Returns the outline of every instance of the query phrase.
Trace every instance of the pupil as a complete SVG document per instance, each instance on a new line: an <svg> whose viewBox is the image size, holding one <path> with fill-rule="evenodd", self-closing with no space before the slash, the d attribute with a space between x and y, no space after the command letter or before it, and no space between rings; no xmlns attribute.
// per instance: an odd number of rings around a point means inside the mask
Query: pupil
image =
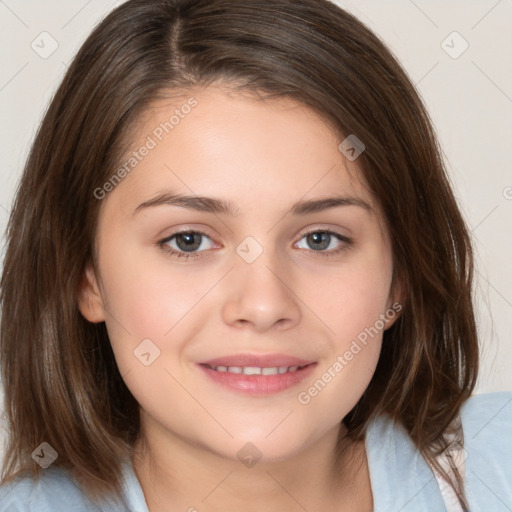
<svg viewBox="0 0 512 512"><path fill-rule="evenodd" d="M197 249L200 245L200 235L196 233L186 233L177 235L177 244L181 250L190 252ZM317 250L320 249L324 249L329 246L330 234L322 232L312 233L313 234L308 235L309 242L313 242L313 249Z"/></svg>
<svg viewBox="0 0 512 512"><path fill-rule="evenodd" d="M328 247L329 246L329 242L330 236L328 233L322 233L318 232L309 235L309 239L315 243L313 244L321 244L321 247L317 246L312 248L317 249L324 249Z"/></svg>
<svg viewBox="0 0 512 512"><path fill-rule="evenodd" d="M196 233L191 233L187 234L179 234L177 237L176 242L179 248L186 251L190 252L196 249L200 246L200 241L195 240L195 238L200 236ZM180 242L184 242L184 246L181 245Z"/></svg>

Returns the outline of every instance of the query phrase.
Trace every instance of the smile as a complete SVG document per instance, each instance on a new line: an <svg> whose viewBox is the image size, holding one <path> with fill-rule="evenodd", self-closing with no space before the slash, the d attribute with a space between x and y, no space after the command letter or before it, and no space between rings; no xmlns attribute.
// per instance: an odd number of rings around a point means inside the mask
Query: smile
<svg viewBox="0 0 512 512"><path fill-rule="evenodd" d="M219 372L225 372L238 374L251 375L274 375L283 374L300 370L306 366L294 366L264 367L248 366L244 367L236 366L214 366L206 365L209 369Z"/></svg>
<svg viewBox="0 0 512 512"><path fill-rule="evenodd" d="M213 382L234 391L254 395L268 395L284 391L298 385L312 373L317 363L290 356L272 354L263 356L248 354L240 354L214 359L197 365L202 372Z"/></svg>

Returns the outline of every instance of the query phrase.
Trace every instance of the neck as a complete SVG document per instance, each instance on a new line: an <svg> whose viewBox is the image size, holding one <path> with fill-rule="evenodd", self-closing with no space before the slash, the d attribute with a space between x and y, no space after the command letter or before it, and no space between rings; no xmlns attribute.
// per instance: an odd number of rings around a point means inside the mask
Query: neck
<svg viewBox="0 0 512 512"><path fill-rule="evenodd" d="M336 448L338 437L344 434L344 426L334 428L318 441L290 458L281 461L257 463L251 467L245 466L238 460L225 458L203 447L193 445L158 428L152 428L145 432L147 423L142 421L141 440L137 445L137 454L132 460L135 471L143 489L150 512L176 510L210 512L228 512L242 510L249 512L264 510L270 512L286 510L293 511L316 510L333 511L372 511L371 489L363 442L342 441L340 447L344 450L336 460Z"/></svg>

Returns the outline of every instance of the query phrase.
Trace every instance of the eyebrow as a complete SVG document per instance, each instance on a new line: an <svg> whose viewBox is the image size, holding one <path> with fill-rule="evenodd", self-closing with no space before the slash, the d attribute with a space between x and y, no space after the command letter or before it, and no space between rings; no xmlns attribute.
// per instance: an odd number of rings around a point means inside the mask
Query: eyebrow
<svg viewBox="0 0 512 512"><path fill-rule="evenodd" d="M164 193L142 203L134 210L133 215L144 209L165 205L177 206L188 209L216 214L223 214L233 217L237 215L239 209L235 207L232 202L210 197L196 196L168 193ZM359 198L346 196L332 196L323 198L311 200L302 200L293 204L289 210L292 215L305 215L343 206L354 206L362 208L370 213L373 211L371 206L365 201Z"/></svg>

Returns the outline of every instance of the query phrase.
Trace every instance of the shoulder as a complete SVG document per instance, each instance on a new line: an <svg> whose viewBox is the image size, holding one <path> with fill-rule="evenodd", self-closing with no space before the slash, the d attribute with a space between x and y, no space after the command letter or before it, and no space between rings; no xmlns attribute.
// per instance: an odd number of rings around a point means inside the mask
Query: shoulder
<svg viewBox="0 0 512 512"><path fill-rule="evenodd" d="M473 395L461 407L461 417L464 433L464 443L468 448L477 449L484 445L487 452L490 448L494 448L501 459L510 454L505 449L512 446L512 437L510 433L512 426L512 391ZM380 441L385 440L389 443L401 445L408 440L404 429L399 423L391 420L388 416L384 415L375 419L369 427L369 437L378 437ZM497 452L501 446L501 454Z"/></svg>
<svg viewBox="0 0 512 512"><path fill-rule="evenodd" d="M464 440L466 475L466 485L469 501L475 504L475 510L480 510L477 504L482 504L486 510L511 510L512 504L512 392L501 392L480 394L472 397L462 407L461 414L464 436Z"/></svg>
<svg viewBox="0 0 512 512"><path fill-rule="evenodd" d="M92 510L92 506L88 505L88 500L63 469L50 467L44 471L39 479L26 476L17 478L0 486L0 509L15 512L55 512L76 510L85 511Z"/></svg>
<svg viewBox="0 0 512 512"><path fill-rule="evenodd" d="M464 449L466 472L465 486L472 511L492 511L512 510L512 392L500 392L475 395L468 399L461 408L461 415L464 437ZM441 495L431 469L416 448L403 426L386 415L382 415L373 420L369 425L366 435L367 453L375 503L375 510L392 511L399 509L403 511L444 510Z"/></svg>
<svg viewBox="0 0 512 512"><path fill-rule="evenodd" d="M369 472L374 502L374 510L381 512L425 512L435 510L444 510L443 501L431 469L419 452L403 426L385 413L375 418L368 426L365 439Z"/></svg>
<svg viewBox="0 0 512 512"><path fill-rule="evenodd" d="M476 435L484 432L509 427L512 420L512 391L505 391L503 392L496 392L479 394L471 396L463 405L461 411L461 416L465 430Z"/></svg>
<svg viewBox="0 0 512 512"><path fill-rule="evenodd" d="M51 467L44 470L40 478L36 479L28 476L17 478L0 486L0 510L12 512L96 512L103 509L89 499L76 482L72 479L67 471L58 467ZM107 510L124 510L120 508L112 509Z"/></svg>
<svg viewBox="0 0 512 512"><path fill-rule="evenodd" d="M485 460L499 462L501 467L508 469L508 473L512 476L512 438L511 434L512 426L512 392L500 392L475 395L466 401L461 410L461 416L464 438L464 446L468 453L466 454L468 465L471 466L470 459L474 457L481 461Z"/></svg>

